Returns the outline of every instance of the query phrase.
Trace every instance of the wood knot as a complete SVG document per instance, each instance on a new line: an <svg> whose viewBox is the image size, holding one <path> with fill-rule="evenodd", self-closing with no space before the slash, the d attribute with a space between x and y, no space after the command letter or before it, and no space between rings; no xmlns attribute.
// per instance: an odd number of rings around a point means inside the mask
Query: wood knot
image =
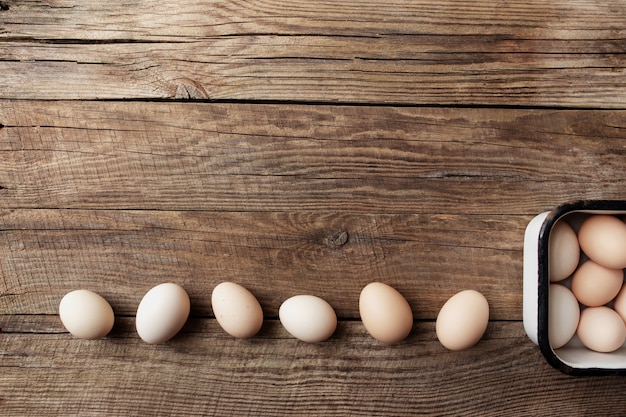
<svg viewBox="0 0 626 417"><path fill-rule="evenodd" d="M177 87L175 95L175 99L207 99L209 98L207 93L201 85L195 81L186 79L181 83Z"/></svg>
<svg viewBox="0 0 626 417"><path fill-rule="evenodd" d="M332 248L337 248L342 246L346 244L348 240L349 237L347 232L339 230L340 231L337 231L331 236L327 239L327 245Z"/></svg>
<svg viewBox="0 0 626 417"><path fill-rule="evenodd" d="M0 2L0 11L9 11L10 7L9 5L3 2Z"/></svg>

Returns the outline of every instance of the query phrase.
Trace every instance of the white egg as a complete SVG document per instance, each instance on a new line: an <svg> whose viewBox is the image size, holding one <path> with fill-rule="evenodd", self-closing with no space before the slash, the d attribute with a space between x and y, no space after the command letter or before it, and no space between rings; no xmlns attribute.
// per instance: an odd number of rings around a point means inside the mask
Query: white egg
<svg viewBox="0 0 626 417"><path fill-rule="evenodd" d="M190 302L187 292L180 286L173 283L164 283L154 287L145 294L138 307L136 317L136 329L141 339L148 343L155 344L164 342L175 336L183 327L190 313Z"/></svg>
<svg viewBox="0 0 626 417"><path fill-rule="evenodd" d="M549 273L550 281L554 282L563 280L572 274L577 267L580 257L580 248L577 235L569 224L561 220L555 224L550 233L549 244Z"/></svg>
<svg viewBox="0 0 626 417"><path fill-rule="evenodd" d="M551 284L549 288L548 327L548 333L550 344L553 349L557 349L568 343L574 335L578 326L580 314L580 308L577 300L573 293L567 288L560 284Z"/></svg>
<svg viewBox="0 0 626 417"><path fill-rule="evenodd" d="M286 330L293 336L305 342L320 342L326 340L335 332L337 324L337 318L333 308L330 304L321 298L310 295L296 295L285 301L279 308L279 319Z"/></svg>
<svg viewBox="0 0 626 417"><path fill-rule="evenodd" d="M92 340L104 338L111 330L114 324L114 313L109 303L100 295L88 290L81 289L67 293L62 299L59 305L59 316L65 328L74 336L79 338Z"/></svg>
<svg viewBox="0 0 626 417"><path fill-rule="evenodd" d="M241 285L231 282L222 282L215 287L213 291L211 300L213 311L218 322L223 329L229 334L234 337L241 338L249 338L255 335L261 328L263 321L263 312L261 306L255 296L249 291Z"/></svg>

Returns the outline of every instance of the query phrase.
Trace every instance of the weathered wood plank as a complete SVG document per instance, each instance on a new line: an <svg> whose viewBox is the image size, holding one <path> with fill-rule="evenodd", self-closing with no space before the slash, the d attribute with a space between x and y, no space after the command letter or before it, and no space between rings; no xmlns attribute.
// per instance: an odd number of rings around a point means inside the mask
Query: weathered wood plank
<svg viewBox="0 0 626 417"><path fill-rule="evenodd" d="M549 367L533 344L525 337L520 323L492 322L484 339L473 349L462 352L448 352L435 340L433 322L418 322L412 335L402 344L388 347L372 340L359 322L341 322L335 336L323 344L305 344L290 338L277 321L268 322L258 336L248 341L236 340L224 335L214 320L192 319L181 334L167 344L154 346L143 344L134 332L132 319L121 319L110 337L101 341L79 341L64 333L29 332L30 318L0 316L1 321L9 323L0 343L1 396L0 409L7 415L133 415L231 415L284 416L290 415L411 416L419 415L432 416L595 415L618 416L623 412L626 380L622 378L570 378ZM55 326L56 317L42 316L42 326Z"/></svg>
<svg viewBox="0 0 626 417"><path fill-rule="evenodd" d="M181 0L175 3L165 3L146 0L129 2L123 4L103 3L92 0L79 1L73 0L3 0L4 5L1 38L63 39L100 41L115 40L183 41L194 38L256 34L294 35L301 34L339 36L374 37L389 34L481 35L512 36L541 40L552 32L565 39L580 42L592 36L615 41L617 36L624 33L623 20L624 10L621 4L586 0L571 1L555 0L548 5L538 0L518 0L501 2L445 0L434 3L421 0L397 0L390 2L358 0L348 2L326 1L315 3L300 2L296 3L282 0ZM483 45L484 50L493 50L492 45ZM618 44L612 41L603 51Z"/></svg>
<svg viewBox="0 0 626 417"><path fill-rule="evenodd" d="M66 208L229 211L313 211L377 213L450 213L451 206L469 214L534 214L571 199L623 198L626 180L621 174L625 169L626 111L550 111L432 108L164 103L3 101L0 112L0 208Z"/></svg>
<svg viewBox="0 0 626 417"><path fill-rule="evenodd" d="M417 318L434 319L446 299L460 290L474 288L484 293L491 303L491 318L516 320L521 318L521 237L528 218L523 216L393 215L294 213L157 212L112 210L16 210L0 212L0 311L6 314L56 314L61 297L72 289L88 288L106 297L119 315L133 315L143 294L157 283L172 281L185 286L192 300L194 314L209 316L211 291L221 281L236 281L249 288L259 299L268 317L277 317L280 304L290 296L302 293L322 296L334 306L339 318L358 319L358 299L361 289L370 282L383 281L393 285L407 297ZM341 232L347 233L348 241L339 245L332 240Z"/></svg>
<svg viewBox="0 0 626 417"><path fill-rule="evenodd" d="M188 99L313 101L437 105L505 105L622 108L626 94L623 40L626 7L594 1L523 2L447 1L434 3L422 0L402 0L395 2L304 3L255 1L240 3L217 1L184 1L167 5L145 1L125 4L122 11L118 5L92 1L20 2L5 0L8 9L0 12L0 98L28 99L177 98Z"/></svg>

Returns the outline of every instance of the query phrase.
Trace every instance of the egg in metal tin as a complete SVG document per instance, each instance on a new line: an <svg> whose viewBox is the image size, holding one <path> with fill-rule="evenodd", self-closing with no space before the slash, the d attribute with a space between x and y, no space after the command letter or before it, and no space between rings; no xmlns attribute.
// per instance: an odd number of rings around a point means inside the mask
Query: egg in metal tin
<svg viewBox="0 0 626 417"><path fill-rule="evenodd" d="M183 327L190 313L190 300L186 291L180 286L174 283L163 283L154 287L147 292L142 299L138 307L136 315L136 329L141 339L150 344L156 344L166 342L176 335Z"/></svg>
<svg viewBox="0 0 626 417"><path fill-rule="evenodd" d="M621 269L626 268L626 223L617 217L612 215L604 214L595 214L586 219L581 225L578 232L578 238L581 249L591 260L607 268L616 269Z"/></svg>
<svg viewBox="0 0 626 417"><path fill-rule="evenodd" d="M626 285L624 285L614 300L613 308L620 316L626 324Z"/></svg>
<svg viewBox="0 0 626 417"><path fill-rule="evenodd" d="M626 326L623 320L615 310L605 306L584 308L581 312L577 332L580 341L588 348L596 352L607 353L613 352L621 347L626 339Z"/></svg>
<svg viewBox="0 0 626 417"><path fill-rule="evenodd" d="M335 311L329 303L323 299L319 297L311 295L297 295L288 299L282 303L279 309L279 319L284 328L293 336L305 342L313 343L325 341L332 336L336 329L337 325L337 319Z"/></svg>
<svg viewBox="0 0 626 417"><path fill-rule="evenodd" d="M225 332L236 338L249 338L254 336L261 329L263 322L263 313L261 305L253 294L244 287L236 283L230 282L222 282L215 287L212 293L211 301L213 311L218 322Z"/></svg>
<svg viewBox="0 0 626 417"><path fill-rule="evenodd" d="M549 288L549 300L550 308L548 314L548 331L550 346L554 349L560 348L567 344L572 338L576 332L578 325L580 313L580 309L578 301L570 289L560 284L551 284Z"/></svg>
<svg viewBox="0 0 626 417"><path fill-rule="evenodd" d="M605 305L615 298L621 290L624 279L624 271L621 269L615 269L607 268L590 260L586 260L574 273L571 282L571 290L579 302L586 306L593 307Z"/></svg>
<svg viewBox="0 0 626 417"><path fill-rule="evenodd" d="M580 256L580 248L577 235L571 226L567 223L563 221L558 221L550 232L549 249L550 258L549 269L550 282L562 281L571 275L575 270L578 264Z"/></svg>

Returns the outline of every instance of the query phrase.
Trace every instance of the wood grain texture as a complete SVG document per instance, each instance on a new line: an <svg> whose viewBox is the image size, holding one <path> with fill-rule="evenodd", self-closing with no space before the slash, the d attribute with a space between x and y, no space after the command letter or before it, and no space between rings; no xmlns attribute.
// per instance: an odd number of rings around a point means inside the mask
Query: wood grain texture
<svg viewBox="0 0 626 417"><path fill-rule="evenodd" d="M361 107L319 105L113 102L8 100L0 105L0 194L0 238L2 393L1 410L8 415L163 415L456 415L619 414L621 379L571 379L551 368L522 331L521 268L523 229L533 215L572 198L622 198L625 111ZM181 335L166 345L148 346L139 340L132 326L136 306L149 287L168 280L181 283L192 297L192 317ZM379 345L365 333L358 319L358 293L370 281L389 282L406 296L416 316L415 330L407 341L397 346ZM486 338L475 348L462 353L449 353L435 340L434 319L447 297L467 287L481 290L491 303L491 320ZM212 315L209 292L222 279L241 282L259 297L267 319L262 334L250 341L235 341L222 333ZM110 300L119 322L107 340L88 343L71 338L55 316L61 296L74 288L91 288ZM299 292L325 297L336 309L340 322L338 331L327 344L308 345L292 340L276 320L280 302Z"/></svg>
<svg viewBox="0 0 626 417"><path fill-rule="evenodd" d="M100 99L157 98L161 99L270 100L438 105L504 105L624 108L624 7L597 1L494 1L453 1L434 2L419 0L300 3L261 0L241 2L188 0L171 3L144 1L104 4L98 1L23 1L5 0L6 10L0 12L0 98Z"/></svg>
<svg viewBox="0 0 626 417"><path fill-rule="evenodd" d="M181 334L166 345L145 345L134 333L132 319L119 319L111 336L103 341L82 341L70 338L55 322L32 325L29 317L12 316L2 337L0 371L1 408L8 415L30 415L35 410L45 410L45 415L131 415L216 416L261 415L440 416L479 415L494 416L542 415L622 415L624 378L571 378L555 372L543 360L538 350L524 335L520 323L493 322L477 348L462 352L447 352L434 337L434 323L418 323L410 337L399 345L387 346L373 341L358 322L341 322L334 339L318 344L306 344L292 339L276 321L267 322L259 335L251 340L236 340L226 336L213 320L191 320Z"/></svg>
<svg viewBox="0 0 626 417"><path fill-rule="evenodd" d="M527 218L518 216L492 219L486 216L425 215L377 215L253 213L174 212L99 210L17 210L1 212L0 250L4 255L0 263L4 292L0 298L0 311L15 314L56 314L61 297L71 289L90 288L109 299L118 314L133 315L142 296L151 287L161 282L172 281L184 284L192 299L194 315L211 315L210 293L220 281L236 281L247 287L258 297L268 317L277 317L280 304L290 296L303 293L320 295L332 304L341 319L358 319L358 298L361 289L371 281L388 282L400 290L411 303L417 318L433 319L447 298L468 286L482 291L492 302L491 316L495 319L515 320L521 317L521 237ZM349 236L345 244L337 247L331 239L342 230Z"/></svg>
<svg viewBox="0 0 626 417"><path fill-rule="evenodd" d="M312 211L379 213L446 213L460 205L466 214L535 214L566 200L617 197L624 191L623 167L626 112L468 109L432 109L342 106L152 103L42 102L5 101L0 108L0 148L0 206L6 208L109 208L232 211Z"/></svg>
<svg viewBox="0 0 626 417"><path fill-rule="evenodd" d="M501 416L621 416L626 406L624 377L572 378L552 369L524 333L522 322L522 260L524 227L533 216L567 201L582 199L626 199L626 94L624 55L626 8L622 3L593 0L521 1L413 0L298 3L279 0L180 0L168 3L151 1L0 0L0 415L7 416ZM182 284L191 296L192 313L181 333L168 343L148 346L135 334L134 317L139 300L151 286L170 280ZM359 321L358 294L371 280L390 283L405 295L415 315L414 330L405 342L390 346L374 342ZM489 300L491 317L485 337L474 348L461 352L447 352L436 339L434 319L448 296L467 288L480 290ZM249 340L235 340L220 329L210 306L211 289L222 280L238 281L259 297L266 319L260 334ZM74 288L87 288L102 294L117 312L114 329L104 341L80 341L67 334L56 313L62 295ZM276 318L281 301L300 292L322 296L337 310L338 330L326 343L308 344L292 339Z"/></svg>

